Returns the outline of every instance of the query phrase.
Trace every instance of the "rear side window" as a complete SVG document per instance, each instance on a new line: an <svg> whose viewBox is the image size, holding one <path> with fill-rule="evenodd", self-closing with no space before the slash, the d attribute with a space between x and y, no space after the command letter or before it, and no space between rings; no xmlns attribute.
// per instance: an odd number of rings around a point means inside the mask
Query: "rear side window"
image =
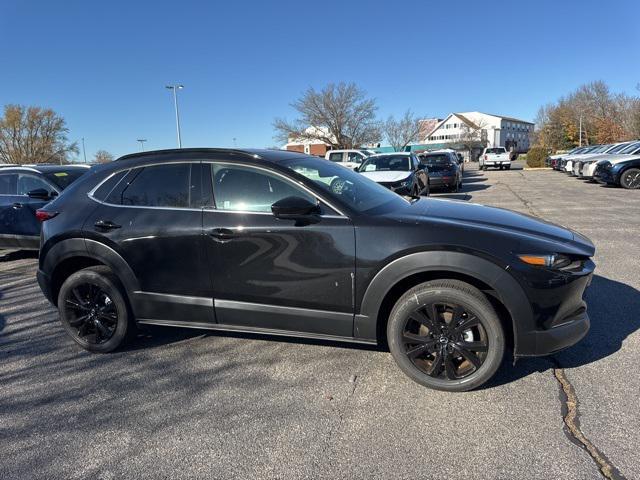
<svg viewBox="0 0 640 480"><path fill-rule="evenodd" d="M17 181L17 174L0 174L0 195L16 195L17 187L16 189Z"/></svg>
<svg viewBox="0 0 640 480"><path fill-rule="evenodd" d="M330 153L329 156L329 160L335 162L342 162L343 154L344 153L341 152L337 153Z"/></svg>
<svg viewBox="0 0 640 480"><path fill-rule="evenodd" d="M128 181L124 188L116 188L109 196L110 203L117 203L128 206L189 208L190 174L190 164L186 163L176 164L158 165L133 170L134 177Z"/></svg>
<svg viewBox="0 0 640 480"><path fill-rule="evenodd" d="M94 198L99 200L104 201L113 189L122 179L126 174L128 170L118 172L110 177L99 186L93 194Z"/></svg>

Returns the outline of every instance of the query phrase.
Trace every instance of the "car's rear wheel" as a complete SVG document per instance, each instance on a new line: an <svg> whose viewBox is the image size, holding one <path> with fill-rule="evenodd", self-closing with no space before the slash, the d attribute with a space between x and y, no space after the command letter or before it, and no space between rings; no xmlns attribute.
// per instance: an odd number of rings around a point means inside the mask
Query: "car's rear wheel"
<svg viewBox="0 0 640 480"><path fill-rule="evenodd" d="M636 168L630 168L622 173L622 175L620 179L620 183L623 188L628 189L640 189L640 169Z"/></svg>
<svg viewBox="0 0 640 480"><path fill-rule="evenodd" d="M511 169L511 165L506 165L505 168L506 170L510 170Z"/></svg>
<svg viewBox="0 0 640 480"><path fill-rule="evenodd" d="M492 305L480 291L467 283L456 280L439 280L423 283L409 290L398 300L391 313L387 327L387 338L390 350L399 368L414 381L429 388L448 391L467 391L482 385L492 377L500 365L504 354L505 340L501 323Z"/></svg>
<svg viewBox="0 0 640 480"><path fill-rule="evenodd" d="M58 307L61 323L74 341L84 348L90 351L106 353L116 349L135 335L136 328L120 283L117 277L106 267L97 266L84 269L76 272L67 278L61 287L58 297Z"/></svg>

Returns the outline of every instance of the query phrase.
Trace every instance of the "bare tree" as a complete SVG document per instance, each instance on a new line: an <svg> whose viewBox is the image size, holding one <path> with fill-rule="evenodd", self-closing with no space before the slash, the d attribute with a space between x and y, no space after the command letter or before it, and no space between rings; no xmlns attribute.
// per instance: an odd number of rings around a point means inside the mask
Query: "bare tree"
<svg viewBox="0 0 640 480"><path fill-rule="evenodd" d="M487 124L483 119L479 119L474 122L468 121L464 121L461 123L459 137L453 141L457 147L467 151L470 160L474 149L481 149L486 147L488 143L487 134Z"/></svg>
<svg viewBox="0 0 640 480"><path fill-rule="evenodd" d="M7 163L19 164L36 163L66 163L71 153L78 153L77 143L69 143L67 136L68 131L65 120L52 110L34 106L28 107L17 105L5 105L4 114L0 119L0 160Z"/></svg>
<svg viewBox="0 0 640 480"><path fill-rule="evenodd" d="M299 113L299 118L291 122L281 118L276 118L272 124L276 132L275 138L284 143L291 141L319 141L330 145L333 149L344 148L356 148L365 144L377 142L380 136L380 128L375 116L377 107L374 99L367 98L365 92L353 83L330 84L320 91L310 88L297 100L290 105Z"/></svg>
<svg viewBox="0 0 640 480"><path fill-rule="evenodd" d="M390 115L382 127L382 131L386 139L395 151L403 151L408 144L418 141L421 131L421 127L419 119L415 117L411 111L407 110L401 119L397 120Z"/></svg>
<svg viewBox="0 0 640 480"><path fill-rule="evenodd" d="M114 156L112 154L105 150L98 150L95 155L94 160L95 163L99 163L100 164L104 163L108 163L114 160Z"/></svg>

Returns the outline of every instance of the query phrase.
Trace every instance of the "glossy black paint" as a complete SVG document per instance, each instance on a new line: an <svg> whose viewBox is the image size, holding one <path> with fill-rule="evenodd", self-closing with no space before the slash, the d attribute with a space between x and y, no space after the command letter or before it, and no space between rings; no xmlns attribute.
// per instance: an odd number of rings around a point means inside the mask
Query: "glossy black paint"
<svg viewBox="0 0 640 480"><path fill-rule="evenodd" d="M9 166L0 168L0 183L4 180L8 182L10 177L16 178L12 183L15 191L10 194L6 194L0 191L0 248L38 249L40 237L40 224L35 215L36 210L41 208L57 196L63 189L63 185L56 185L47 176L59 174L64 175L87 171L86 167L76 166L40 165L29 167ZM32 195L28 195L26 191L19 191L19 179L25 179L36 188L29 189Z"/></svg>
<svg viewBox="0 0 640 480"><path fill-rule="evenodd" d="M304 156L295 152L186 149L128 156L110 164L95 168L46 208L60 213L43 224L38 280L46 296L55 303L57 291L68 270L95 262L110 266L121 280L131 302L134 315L140 322L332 338L375 343L384 319L384 304L398 284L409 285L423 278L462 278L476 285L503 305L513 325L516 356L547 354L577 342L587 331L589 322L582 295L592 276L594 247L588 239L565 228L516 212L462 202L424 198L400 202L394 210L360 214L312 182L282 166L279 161ZM273 214L216 210L206 172L213 161L255 166L287 177L317 197L322 213L310 215L308 221L276 218ZM184 209L112 206L91 197L90 192L117 171L166 162L188 162L203 173L195 203ZM559 271L524 264L516 255L561 253L583 261L577 270ZM119 227L105 230L99 222L113 223Z"/></svg>
<svg viewBox="0 0 640 480"><path fill-rule="evenodd" d="M620 185L621 178L624 172L632 168L636 169L640 168L640 157L636 157L625 161L612 164L613 163L607 161L599 162L594 173L594 178L597 182L613 185Z"/></svg>

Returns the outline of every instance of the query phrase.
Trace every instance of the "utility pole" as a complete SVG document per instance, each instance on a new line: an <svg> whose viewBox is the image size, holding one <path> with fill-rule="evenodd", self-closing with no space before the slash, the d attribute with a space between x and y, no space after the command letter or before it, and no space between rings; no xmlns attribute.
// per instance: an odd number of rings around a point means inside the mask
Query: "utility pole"
<svg viewBox="0 0 640 480"><path fill-rule="evenodd" d="M141 146L141 150L142 152L146 151L144 149L144 142L148 141L145 139L137 139L137 142L139 142Z"/></svg>
<svg viewBox="0 0 640 480"><path fill-rule="evenodd" d="M85 141L84 137L82 137L82 142L83 152L84 162L86 165L87 161L86 156Z"/></svg>
<svg viewBox="0 0 640 480"><path fill-rule="evenodd" d="M177 90L183 89L184 87L183 85L179 85L170 85L166 86L167 89L172 90L173 94L176 122L177 136L178 144L178 148L182 148L181 137L180 126L179 113L177 97Z"/></svg>
<svg viewBox="0 0 640 480"><path fill-rule="evenodd" d="M582 115L580 115L579 120L579 145L581 148L582 144Z"/></svg>

